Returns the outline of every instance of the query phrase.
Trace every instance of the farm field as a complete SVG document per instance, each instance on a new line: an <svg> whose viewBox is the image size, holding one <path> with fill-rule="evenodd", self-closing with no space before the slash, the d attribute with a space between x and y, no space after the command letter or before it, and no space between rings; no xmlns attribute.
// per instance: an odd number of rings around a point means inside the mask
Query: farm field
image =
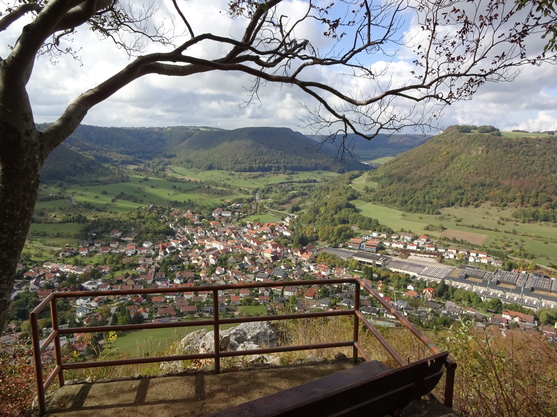
<svg viewBox="0 0 557 417"><path fill-rule="evenodd" d="M450 229L447 229L441 233L439 237L450 239L462 240L478 245L483 245L487 237L488 236L479 233L459 231Z"/></svg>
<svg viewBox="0 0 557 417"><path fill-rule="evenodd" d="M177 201L182 202L194 198L196 202L203 201L208 205L214 205L225 199L231 199L242 196L238 193L228 189L226 194L215 196L199 191L198 185L170 181L158 178L150 178L146 181L141 176L130 176L129 182L87 186L73 186L67 189L67 192L73 195L77 203L89 203L98 207L103 207L110 211L123 212L133 210L142 205L151 204L162 205L170 201ZM112 199L121 193L131 196L138 202L120 199L112 202Z"/></svg>
<svg viewBox="0 0 557 417"><path fill-rule="evenodd" d="M271 184L288 181L294 181L311 180L322 181L340 175L336 173L324 171L304 171L291 174L273 174L269 172L262 173L254 172L235 172L215 170L207 171L203 171L195 169L188 169L176 166L172 166L166 170L168 175L174 175L180 178L202 181L213 181L240 187L253 188L259 188Z"/></svg>
<svg viewBox="0 0 557 417"><path fill-rule="evenodd" d="M557 263L557 226L552 224L523 224L511 220L512 209L502 209L485 205L478 208L469 207L465 208L456 207L441 209L441 215L430 215L418 213L407 213L360 200L354 200L353 202L363 215L373 218L397 231L403 229L418 234L425 233L438 238L441 234L441 229L427 231L423 229L428 225L436 227L441 226L454 232L474 233L470 236L485 235L484 246L488 249L496 249L502 251L506 247L516 250L521 247L525 250L536 255L536 262L543 265L551 263ZM486 228L495 229L500 231L484 230L464 225L480 225ZM520 236L521 232L533 236Z"/></svg>

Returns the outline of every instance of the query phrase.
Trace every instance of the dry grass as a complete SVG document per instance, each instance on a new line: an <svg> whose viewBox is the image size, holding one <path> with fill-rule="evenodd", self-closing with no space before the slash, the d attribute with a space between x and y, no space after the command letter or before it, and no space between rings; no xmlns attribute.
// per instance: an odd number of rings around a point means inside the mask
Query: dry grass
<svg viewBox="0 0 557 417"><path fill-rule="evenodd" d="M557 345L549 343L539 332L524 332L518 329L510 331L491 328L486 331L470 331L466 328L455 328L452 334L447 339L447 347L458 364L456 375L455 401L454 408L463 416L499 417L504 416L557 416Z"/></svg>

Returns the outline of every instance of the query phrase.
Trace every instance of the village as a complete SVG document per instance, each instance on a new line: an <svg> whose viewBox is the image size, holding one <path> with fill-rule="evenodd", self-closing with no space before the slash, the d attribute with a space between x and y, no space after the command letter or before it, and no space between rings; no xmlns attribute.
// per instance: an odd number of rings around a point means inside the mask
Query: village
<svg viewBox="0 0 557 417"><path fill-rule="evenodd" d="M374 232L348 241L345 249L319 248L311 246L300 249L285 246L277 241L292 234L289 228L290 217L279 223L247 222L244 228L227 222L231 212L217 208L213 213L213 221L202 223L197 213L175 210L170 213L174 220L186 216L193 225L179 227L170 218L168 222L175 235L166 242L136 242L136 234L131 231L112 230L107 238L80 242L80 248L63 248L57 262L47 262L24 273L24 279L16 282L12 298L26 290L37 293L39 300L54 291L99 290L126 290L130 295L86 297L77 298L71 303L76 322L86 325L119 324L113 317L124 308L130 320L121 323L165 322L213 316L213 302L211 291L196 291L195 287L202 286L312 279L350 278L366 265L386 269L410 277L412 281L404 291L395 291L379 281L372 284L388 302L405 315L426 322L441 316L455 320L465 316L476 322L476 328L491 325L506 327L516 325L526 330L540 330L548 337L557 338L556 328L538 325L533 315L503 309L502 314L481 314L476 308L459 306L453 302L436 300L435 286L442 281L475 292L484 299L500 298L503 302L520 304L535 311L541 307L555 308L557 304L557 283L555 279L516 272L480 270L468 265L456 268L430 262L439 255L498 266L498 262L485 253L454 248L439 247L426 236L416 237L408 233L388 235ZM258 315L354 308L354 287L349 285L333 284L300 287L291 286L218 291L219 314L241 314L241 306L260 306ZM80 266L65 264L64 259L77 255L87 260L108 253L122 253L122 262L134 266L134 272L117 275L110 266L89 264ZM370 298L362 295L360 310L379 324L395 326L394 317ZM319 251L331 251L352 262L352 270L316 262ZM145 288L179 288L184 290L162 295L143 297L133 291ZM403 248L411 251L410 260L376 253L387 248ZM77 278L73 286L60 285L68 275ZM386 288L395 300L383 295ZM67 341L75 342L79 335Z"/></svg>

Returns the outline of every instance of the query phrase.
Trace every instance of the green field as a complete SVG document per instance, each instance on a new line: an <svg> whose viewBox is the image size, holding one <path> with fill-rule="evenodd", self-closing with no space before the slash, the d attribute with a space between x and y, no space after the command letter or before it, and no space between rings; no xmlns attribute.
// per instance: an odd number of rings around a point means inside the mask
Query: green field
<svg viewBox="0 0 557 417"><path fill-rule="evenodd" d="M35 206L35 210L43 209L50 210L65 209L71 207L72 205L69 200L63 199L59 199L57 200L53 200L47 201L37 202Z"/></svg>
<svg viewBox="0 0 557 417"><path fill-rule="evenodd" d="M202 181L213 181L234 186L250 188L259 188L264 186L281 182L306 180L310 179L318 181L323 181L339 175L338 173L323 171L306 171L294 173L289 175L285 174L261 173L220 171L220 170L203 171L195 169L188 169L176 166L172 166L166 170L168 175L174 175L180 178Z"/></svg>
<svg viewBox="0 0 557 417"><path fill-rule="evenodd" d="M56 233L67 234L71 234L78 233L81 227L79 224L75 223L32 223L30 229L32 231L45 232L51 235L55 235Z"/></svg>
<svg viewBox="0 0 557 417"><path fill-rule="evenodd" d="M74 236L81 230L81 225L74 223L32 223L30 227L30 232L42 232L47 233L48 236L44 237L28 237L28 243L36 245L42 245L58 247L63 247L67 244L74 247L77 247L79 240ZM30 250L34 250L33 248L29 248Z"/></svg>
<svg viewBox="0 0 557 417"><path fill-rule="evenodd" d="M485 205L478 208L469 207L465 208L449 208L441 209L441 215L429 215L417 213L406 213L402 211L377 205L360 200L352 201L363 215L378 219L380 223L389 226L395 231L405 230L418 234L425 234L438 238L442 230L423 230L427 225L440 226L452 230L475 233L488 236L483 245L489 249L503 250L507 247L515 250L522 246L527 251L535 254L537 263L544 265L551 263L557 263L557 243L548 241L544 242L544 238L553 239L557 238L557 225L547 223L541 224L524 224L510 220L513 209L502 209ZM463 224L481 226L492 229L496 228L500 231L493 231L463 226ZM536 237L522 236L517 233L526 233Z"/></svg>
<svg viewBox="0 0 557 417"><path fill-rule="evenodd" d="M375 182L370 181L367 177L368 173L363 175L354 179L351 184L353 188L359 191L364 192L365 192L365 187L367 187L370 189L374 189L379 185Z"/></svg>
<svg viewBox="0 0 557 417"><path fill-rule="evenodd" d="M556 137L553 135L549 135L545 133L533 133L513 132L505 132L501 131L502 136L513 138L520 137Z"/></svg>
<svg viewBox="0 0 557 417"><path fill-rule="evenodd" d="M394 159L396 157L392 156L386 156L388 157L383 157L375 159L370 161L372 163L380 164L384 164Z"/></svg>
<svg viewBox="0 0 557 417"><path fill-rule="evenodd" d="M256 214L245 217L244 220L249 221L258 221L264 223L275 223L281 220L281 218L279 217L274 216L270 214L261 214L259 215Z"/></svg>
<svg viewBox="0 0 557 417"><path fill-rule="evenodd" d="M212 330L212 326L190 326L192 327L179 328L148 329L130 332L117 338L111 348L111 356L138 357L151 356L163 354L166 348L173 343L179 341L188 334L204 328L208 330ZM226 329L234 325L221 325L220 329Z"/></svg>
<svg viewBox="0 0 557 417"><path fill-rule="evenodd" d="M266 305L258 305L256 306L239 306L238 308L240 313L242 314L259 315L263 315L267 314L267 310L265 306Z"/></svg>
<svg viewBox="0 0 557 417"><path fill-rule="evenodd" d="M77 203L89 203L97 207L102 207L109 211L122 212L130 211L147 204L165 205L172 201L183 202L187 200L195 200L198 204L202 202L206 205L219 205L222 201L236 198L243 195L229 188L223 187L226 191L218 195L200 189L198 185L171 181L158 178L150 178L145 182L141 176L130 176L130 180L126 182L101 185L83 186L73 186L67 189L68 193L72 195ZM112 200L121 192L133 197L137 202L122 199Z"/></svg>

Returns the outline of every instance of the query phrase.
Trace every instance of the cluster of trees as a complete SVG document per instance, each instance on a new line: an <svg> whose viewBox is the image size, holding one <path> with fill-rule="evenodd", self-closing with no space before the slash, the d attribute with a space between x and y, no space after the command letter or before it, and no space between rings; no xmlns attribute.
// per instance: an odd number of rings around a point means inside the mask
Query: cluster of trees
<svg viewBox="0 0 557 417"><path fill-rule="evenodd" d="M168 227L165 223L160 221L161 216L168 216L170 208L166 207L153 206L151 207L140 207L135 210L120 214L106 213L102 216L98 216L94 219L89 219L83 223L80 231L78 235L79 239L90 239L93 232L98 236L110 235L111 230L116 229L130 233L133 232L137 234L137 241L155 241L164 240L169 236L173 234L173 230Z"/></svg>
<svg viewBox="0 0 557 417"><path fill-rule="evenodd" d="M534 222L544 222L557 223L557 208L555 208L555 201L551 203L544 203L541 207L537 207L519 208L513 211L512 216L516 219L520 221L525 223Z"/></svg>
<svg viewBox="0 0 557 417"><path fill-rule="evenodd" d="M361 215L351 202L358 197L357 192L350 187L351 180L358 176L359 172L351 172L335 178L315 190L304 205L304 213L298 215L294 223L294 229L304 237L303 241L315 241L319 240L326 241L335 246L344 243L354 236L353 225L363 230L372 230L392 233L392 229L379 224L378 220Z"/></svg>
<svg viewBox="0 0 557 417"><path fill-rule="evenodd" d="M472 131L476 131L479 133L492 133L496 135L497 136L501 136L501 133L499 129L490 125L474 126L476 125L458 125L460 126L456 126L457 130L462 133L471 133Z"/></svg>

